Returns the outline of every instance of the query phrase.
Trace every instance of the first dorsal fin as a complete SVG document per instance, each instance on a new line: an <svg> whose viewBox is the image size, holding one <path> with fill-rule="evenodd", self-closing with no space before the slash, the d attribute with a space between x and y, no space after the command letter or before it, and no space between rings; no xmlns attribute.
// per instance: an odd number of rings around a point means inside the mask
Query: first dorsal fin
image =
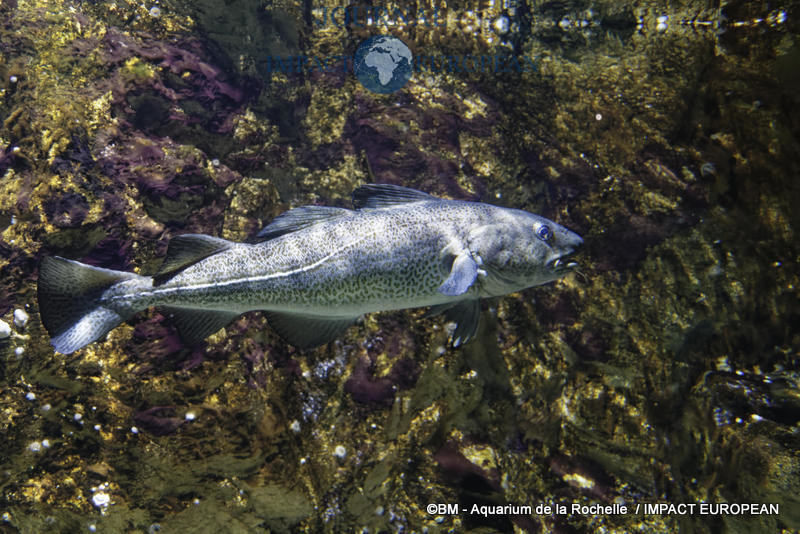
<svg viewBox="0 0 800 534"><path fill-rule="evenodd" d="M153 277L154 285L161 284L182 270L210 256L230 248L232 243L223 239L200 234L185 234L173 238L168 245L167 255L160 269Z"/></svg>
<svg viewBox="0 0 800 534"><path fill-rule="evenodd" d="M265 240L271 239L323 222L352 214L351 210L336 207L314 206L302 206L290 210L278 216L268 225L261 230L257 235L258 239Z"/></svg>
<svg viewBox="0 0 800 534"><path fill-rule="evenodd" d="M354 205L356 209L367 208L383 208L415 202L423 201L440 200L436 197L420 191L400 186L389 184L367 184L356 189L352 195Z"/></svg>

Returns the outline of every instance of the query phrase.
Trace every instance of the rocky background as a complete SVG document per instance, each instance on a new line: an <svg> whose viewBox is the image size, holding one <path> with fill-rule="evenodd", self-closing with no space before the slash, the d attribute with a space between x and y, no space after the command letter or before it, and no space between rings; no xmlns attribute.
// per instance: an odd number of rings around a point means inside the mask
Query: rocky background
<svg viewBox="0 0 800 534"><path fill-rule="evenodd" d="M369 93L346 73L269 74L267 56L352 54L363 39L384 29L315 27L312 21L321 4L248 0L176 2L16 0L0 4L0 424L0 532L265 532L770 532L800 530L800 310L798 277L800 73L797 9L760 1L516 2L447 3L444 28L392 28L416 54L509 53L536 59L535 72L417 73L403 90L386 96ZM185 347L163 315L151 309L73 356L54 354L38 318L35 288L39 259L55 254L114 269L155 272L171 237L191 231L247 241L271 218L291 207L311 203L347 206L352 188L371 181L401 184L444 196L523 208L556 220L585 237L580 273L562 281L485 303L479 338L460 350L448 349L443 319L422 319L422 310L370 315L338 341L317 350L300 352L282 342L258 313L247 314L199 346ZM653 503L778 503L780 515L429 515L425 505L626 504Z"/></svg>

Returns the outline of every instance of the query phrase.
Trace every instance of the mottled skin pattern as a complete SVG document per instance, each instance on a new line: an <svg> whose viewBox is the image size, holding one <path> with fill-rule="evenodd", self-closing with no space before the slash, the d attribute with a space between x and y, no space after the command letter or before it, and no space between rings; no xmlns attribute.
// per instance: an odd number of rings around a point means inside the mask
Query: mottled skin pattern
<svg viewBox="0 0 800 534"><path fill-rule="evenodd" d="M466 299L500 295L556 279L574 266L553 266L553 261L572 252L581 240L568 230L548 220L526 212L478 203L434 199L378 209L367 208L350 211L344 216L257 244L232 244L231 248L192 265L155 288L149 276L122 282L106 291L102 303L126 316L147 307L162 305L195 309L222 310L241 313L251 310L272 310L335 317L351 317L370 312L433 305ZM448 275L454 257L466 249L486 270L466 294L452 297L439 293L438 288ZM549 244L539 237L536 230L543 224L549 225L554 234Z"/></svg>

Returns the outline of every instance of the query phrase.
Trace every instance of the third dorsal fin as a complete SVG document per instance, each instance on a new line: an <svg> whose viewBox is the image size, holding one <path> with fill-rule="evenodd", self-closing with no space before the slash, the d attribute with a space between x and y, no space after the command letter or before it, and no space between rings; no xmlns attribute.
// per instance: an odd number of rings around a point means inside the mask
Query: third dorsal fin
<svg viewBox="0 0 800 534"><path fill-rule="evenodd" d="M230 248L233 244L225 239L199 234L185 234L173 238L169 243L166 257L160 269L153 277L155 286L161 284L184 269L210 256Z"/></svg>

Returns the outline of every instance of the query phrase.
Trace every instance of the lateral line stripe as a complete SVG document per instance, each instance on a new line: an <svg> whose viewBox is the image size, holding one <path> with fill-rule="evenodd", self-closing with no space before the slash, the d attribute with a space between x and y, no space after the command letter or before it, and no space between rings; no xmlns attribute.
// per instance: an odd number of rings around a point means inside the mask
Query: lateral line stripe
<svg viewBox="0 0 800 534"><path fill-rule="evenodd" d="M250 282L256 282L269 280L275 278L287 277L297 273L300 273L312 270L349 248L359 244L362 241L375 234L377 232L372 232L333 252L314 263L291 271L270 274L224 281L223 282L181 286L172 288L156 289L152 291L143 291L138 293L139 296L144 297L169 294L180 291L184 291L188 289L195 290L200 290L215 287L221 287Z"/></svg>

